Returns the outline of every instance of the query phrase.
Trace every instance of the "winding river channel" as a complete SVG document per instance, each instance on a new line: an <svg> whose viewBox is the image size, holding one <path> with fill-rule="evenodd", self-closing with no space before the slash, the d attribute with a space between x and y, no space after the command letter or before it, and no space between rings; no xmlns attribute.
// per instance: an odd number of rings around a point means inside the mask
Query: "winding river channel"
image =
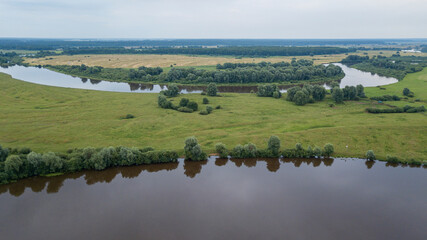
<svg viewBox="0 0 427 240"><path fill-rule="evenodd" d="M168 86L164 85L139 83L131 83L104 81L77 77L75 77L60 73L43 68L18 66L7 67L9 68L0 68L0 72L6 73L17 79L33 83L51 86L105 91L122 92L158 93L162 90L166 90ZM397 82L398 80L394 78L385 77L365 72L337 63L335 63L343 69L345 76L340 83L340 87L353 86L360 84L366 87L373 86L377 86L391 84ZM257 90L257 86L244 86L219 86L218 88L219 92L230 92L247 93ZM193 86L185 85L181 86L180 85L181 93L199 93L206 88L202 86ZM286 91L286 87L281 86L282 92Z"/></svg>
<svg viewBox="0 0 427 240"><path fill-rule="evenodd" d="M36 177L0 186L0 239L74 239L278 239L349 239L403 239L420 240L425 239L427 216L426 195L427 168L390 164L359 159L260 159L230 160L211 157L208 161L192 162L181 160L177 163L113 168L102 171L88 171L54 177Z"/></svg>

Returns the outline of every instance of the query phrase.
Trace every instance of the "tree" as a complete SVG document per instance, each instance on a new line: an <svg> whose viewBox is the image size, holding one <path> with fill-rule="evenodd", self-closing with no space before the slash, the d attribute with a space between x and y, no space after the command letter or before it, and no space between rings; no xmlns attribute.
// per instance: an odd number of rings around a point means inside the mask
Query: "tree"
<svg viewBox="0 0 427 240"><path fill-rule="evenodd" d="M324 87L317 85L316 84L313 88L312 95L314 100L318 101L322 101L325 98L326 94L326 89Z"/></svg>
<svg viewBox="0 0 427 240"><path fill-rule="evenodd" d="M324 147L324 151L323 152L326 158L327 157L329 158L334 152L334 148L332 144L331 143L327 143Z"/></svg>
<svg viewBox="0 0 427 240"><path fill-rule="evenodd" d="M193 111L197 111L198 109L198 104L196 102L192 101L190 101L189 103L188 101L187 107L193 110Z"/></svg>
<svg viewBox="0 0 427 240"><path fill-rule="evenodd" d="M323 155L322 149L320 147L316 146L313 151L315 156L319 158Z"/></svg>
<svg viewBox="0 0 427 240"><path fill-rule="evenodd" d="M202 150L200 145L198 143L197 139L193 136L194 137L190 137L185 140L185 145L184 149L186 158L187 160L198 161L206 160L207 156Z"/></svg>
<svg viewBox="0 0 427 240"><path fill-rule="evenodd" d="M357 96L361 98L365 98L366 96L364 92L364 88L363 85L360 84L356 86L357 94Z"/></svg>
<svg viewBox="0 0 427 240"><path fill-rule="evenodd" d="M4 165L4 170L7 175L12 179L17 179L22 177L22 173L24 170L24 163L22 159L17 155L11 155L5 160Z"/></svg>
<svg viewBox="0 0 427 240"><path fill-rule="evenodd" d="M218 153L219 157L222 158L228 158L228 151L226 147L223 143L218 143L215 145L216 153Z"/></svg>
<svg viewBox="0 0 427 240"><path fill-rule="evenodd" d="M274 156L279 156L279 153L281 144L280 139L276 136L271 136L268 142L268 149L273 155Z"/></svg>
<svg viewBox="0 0 427 240"><path fill-rule="evenodd" d="M343 92L340 88L336 87L335 87L332 92L332 96L333 100L337 103L342 103L344 98L343 93Z"/></svg>
<svg viewBox="0 0 427 240"><path fill-rule="evenodd" d="M178 96L180 92L179 88L176 84L172 83L173 84L168 85L168 89L160 92L166 96L169 97L174 97Z"/></svg>
<svg viewBox="0 0 427 240"><path fill-rule="evenodd" d="M63 169L65 163L63 159L62 159L54 153L53 152L49 152L45 154L43 154L42 159L43 165L44 163L45 168L43 172L46 173L54 173L61 172Z"/></svg>
<svg viewBox="0 0 427 240"><path fill-rule="evenodd" d="M245 154L243 154L245 158L254 158L256 157L257 149L256 145L252 143L247 143L249 144L244 145L243 149L244 153Z"/></svg>
<svg viewBox="0 0 427 240"><path fill-rule="evenodd" d="M182 98L180 101L179 106L182 107L186 107L189 101L189 99L187 98Z"/></svg>
<svg viewBox="0 0 427 240"><path fill-rule="evenodd" d="M5 161L9 154L9 149L7 148L3 148L0 144L0 162L1 162Z"/></svg>
<svg viewBox="0 0 427 240"><path fill-rule="evenodd" d="M404 88L403 90L403 94L404 96L408 96L409 95L411 91L407 88Z"/></svg>
<svg viewBox="0 0 427 240"><path fill-rule="evenodd" d="M39 175L43 169L43 164L42 155L35 152L32 152L27 155L27 159L29 170L30 171L34 174L32 175Z"/></svg>
<svg viewBox="0 0 427 240"><path fill-rule="evenodd" d="M295 87L290 88L287 90L287 94L286 99L288 101L293 101L294 95L295 97L296 92L300 91L301 89L301 88L297 86Z"/></svg>
<svg viewBox="0 0 427 240"><path fill-rule="evenodd" d="M375 160L376 158L374 153L373 150L368 150L366 154L366 158L369 160Z"/></svg>
<svg viewBox="0 0 427 240"><path fill-rule="evenodd" d="M216 84L214 83L209 83L208 87L207 88L207 95L210 96L217 96L218 89L217 88Z"/></svg>
<svg viewBox="0 0 427 240"><path fill-rule="evenodd" d="M306 92L301 90L296 92L294 97L293 98L293 102L297 105L301 106L306 104L308 102L308 98L309 98L307 94L305 93Z"/></svg>
<svg viewBox="0 0 427 240"><path fill-rule="evenodd" d="M203 98L203 104L209 104L209 102L208 98L204 97L206 98Z"/></svg>

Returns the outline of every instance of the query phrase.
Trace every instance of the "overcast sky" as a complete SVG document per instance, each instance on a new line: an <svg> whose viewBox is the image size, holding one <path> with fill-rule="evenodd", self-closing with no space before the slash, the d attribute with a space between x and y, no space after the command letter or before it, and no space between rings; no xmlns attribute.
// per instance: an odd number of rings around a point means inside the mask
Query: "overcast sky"
<svg viewBox="0 0 427 240"><path fill-rule="evenodd" d="M35 37L58 38L427 38L427 0L267 0L0 0L0 37Z"/></svg>

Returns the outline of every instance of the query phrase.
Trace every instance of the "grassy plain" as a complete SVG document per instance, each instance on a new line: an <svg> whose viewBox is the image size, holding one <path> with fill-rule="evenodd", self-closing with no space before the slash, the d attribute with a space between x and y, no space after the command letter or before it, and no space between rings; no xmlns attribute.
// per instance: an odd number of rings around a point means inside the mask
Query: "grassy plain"
<svg viewBox="0 0 427 240"><path fill-rule="evenodd" d="M349 102L329 108L330 98L325 101L300 107L283 99L263 98L257 97L253 94L225 94L221 97L209 97L212 106L221 105L224 109L216 110L211 114L204 116L195 113L191 114L157 108L157 94L119 93L60 88L38 85L16 80L5 74L0 74L0 145L8 147L29 147L37 151L64 151L74 147L135 146L139 147L150 146L160 149L182 150L184 139L189 136L195 135L205 150L212 152L216 142L223 142L230 148L238 144L253 142L259 147L265 147L269 135L276 135L281 137L283 147L292 147L300 141L305 147L309 144L322 146L329 142L334 144L336 152L335 156L362 157L368 149L373 149L378 157L384 159L388 154L407 159L427 160L427 113L397 114L369 114L364 112L364 108L376 104L369 101ZM367 96L390 94L402 95L400 90L408 86L415 94L415 98L421 98L423 105L427 97L427 68L422 72L408 75L404 80L396 84L386 86L386 91L375 88L366 88ZM205 107L201 103L204 96L197 94L184 95L198 102L200 107ZM133 119L120 119L129 113L137 117ZM395 102L401 104L408 104L404 102ZM179 102L179 97L173 100Z"/></svg>
<svg viewBox="0 0 427 240"><path fill-rule="evenodd" d="M168 55L120 54L115 54L107 55L99 54L97 55L65 55L53 56L42 58L26 58L24 62L34 65L79 65L84 64L88 66L100 66L108 68L136 68L141 66L152 67L158 67L156 66L167 68L173 65L176 67L203 66L214 66L219 63L222 64L227 62L238 63L236 62L255 63L264 61L273 62L282 62L280 61L290 62L294 57L291 56L287 57L250 58L237 58L229 56L205 56L173 55ZM294 58L301 59L306 59L313 60L317 64L334 62L338 62L345 58L346 54L336 54L334 55L298 56ZM352 54L363 55L366 53L370 56L377 55L381 53L385 56L390 56L396 52L394 51L360 51ZM401 55L412 55L427 56L427 53L401 53Z"/></svg>

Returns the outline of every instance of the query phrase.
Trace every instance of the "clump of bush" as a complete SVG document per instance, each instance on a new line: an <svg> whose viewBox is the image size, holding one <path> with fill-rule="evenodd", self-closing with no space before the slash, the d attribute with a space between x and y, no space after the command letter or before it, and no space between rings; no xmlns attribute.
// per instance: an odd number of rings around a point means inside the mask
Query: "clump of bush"
<svg viewBox="0 0 427 240"><path fill-rule="evenodd" d="M214 109L210 106L206 106L206 109L201 111L200 112L199 114L203 115L207 115L211 113L213 110Z"/></svg>
<svg viewBox="0 0 427 240"><path fill-rule="evenodd" d="M366 108L366 111L369 113L379 114L380 113L410 113L425 112L426 110L424 106L416 107L414 107L407 105L403 107L387 108L383 109L375 108Z"/></svg>
<svg viewBox="0 0 427 240"><path fill-rule="evenodd" d="M258 87L257 96L262 97L270 97L279 98L281 97L281 93L279 87L275 84L265 84L263 85L259 85Z"/></svg>
<svg viewBox="0 0 427 240"><path fill-rule="evenodd" d="M402 93L403 93L404 96L410 97L414 97L414 93L407 88L404 88Z"/></svg>
<svg viewBox="0 0 427 240"><path fill-rule="evenodd" d="M215 83L209 83L207 88L207 92L206 90L208 96L217 96L218 91L217 86Z"/></svg>
<svg viewBox="0 0 427 240"><path fill-rule="evenodd" d="M325 98L326 94L326 90L323 86L315 85L304 85L302 88L298 86L288 89L287 94L286 100L294 102L295 104L300 106L304 105L308 103L313 103L316 101L321 101Z"/></svg>
<svg viewBox="0 0 427 240"><path fill-rule="evenodd" d="M131 114L128 114L123 117L121 118L124 119L130 119L135 118L135 116Z"/></svg>
<svg viewBox="0 0 427 240"><path fill-rule="evenodd" d="M160 93L161 93L166 96L169 97L175 97L179 95L180 91L177 85L173 83L169 85L168 84L168 89L166 90L161 91Z"/></svg>
<svg viewBox="0 0 427 240"><path fill-rule="evenodd" d="M368 150L366 154L366 158L369 160L371 160L371 161L376 159L376 157L373 151L374 150Z"/></svg>
<svg viewBox="0 0 427 240"><path fill-rule="evenodd" d="M194 137L190 137L185 140L185 145L184 149L185 153L185 157L187 160L196 161L202 161L207 159L207 154L202 151L201 147L198 143L197 139L193 136Z"/></svg>
<svg viewBox="0 0 427 240"><path fill-rule="evenodd" d="M203 104L209 104L209 102L208 98L203 98Z"/></svg>
<svg viewBox="0 0 427 240"><path fill-rule="evenodd" d="M400 97L399 97L395 95L384 95L382 96L378 96L369 98L372 100L379 101L399 101L401 100Z"/></svg>
<svg viewBox="0 0 427 240"><path fill-rule="evenodd" d="M154 151L152 147L142 148L112 147L100 148L96 149L90 147L82 149L76 149L70 150L66 153L56 153L52 152L44 153L37 153L32 151L24 154L11 154L0 147L1 156L0 163L0 184L6 183L20 179L33 176L74 172L84 170L102 170L109 167L118 166L125 166L157 163L176 162L178 158L177 152L171 151Z"/></svg>
<svg viewBox="0 0 427 240"><path fill-rule="evenodd" d="M365 98L366 96L364 92L364 87L360 84L355 87L356 86L346 86L342 89L340 89L338 85L331 89L331 91L332 99L337 103L341 103L345 100L353 100L357 101L361 98Z"/></svg>

